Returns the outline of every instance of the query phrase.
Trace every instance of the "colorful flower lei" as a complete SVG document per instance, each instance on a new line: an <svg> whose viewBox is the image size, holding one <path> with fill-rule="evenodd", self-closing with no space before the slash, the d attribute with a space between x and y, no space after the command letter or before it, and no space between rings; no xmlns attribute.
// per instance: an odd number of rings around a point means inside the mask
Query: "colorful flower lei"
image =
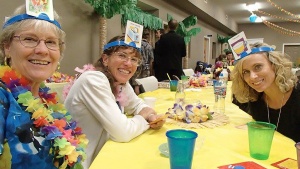
<svg viewBox="0 0 300 169"><path fill-rule="evenodd" d="M7 66L0 66L0 78L6 85L16 99L19 104L26 108L25 111L31 114L31 117L33 121L33 127L37 129L43 136L44 134L46 140L50 140L52 143L52 147L50 153L56 158L63 158L64 162L59 166L60 169L71 168L83 168L80 162L86 160L86 154L84 151L88 143L88 141L85 134L82 133L82 129L78 127L76 121L72 120L70 115L65 108L63 104L58 103L56 97L56 93L48 93L50 88L46 87L43 82L40 87L39 94L40 98L35 98L31 93L29 84L28 80L23 77L15 71Z"/></svg>

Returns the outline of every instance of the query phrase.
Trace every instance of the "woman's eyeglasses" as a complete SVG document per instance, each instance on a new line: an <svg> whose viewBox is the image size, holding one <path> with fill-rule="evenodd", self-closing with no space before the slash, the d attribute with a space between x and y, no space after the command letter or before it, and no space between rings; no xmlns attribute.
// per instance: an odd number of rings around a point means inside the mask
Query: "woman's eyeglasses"
<svg viewBox="0 0 300 169"><path fill-rule="evenodd" d="M44 41L45 44L48 49L53 50L59 50L61 45L65 42L61 42L58 38L50 38L43 40L45 39L39 39L38 37L31 35L22 35L22 34L18 36L17 35L12 37L17 38L24 47L34 48L34 47L38 46L41 41Z"/></svg>
<svg viewBox="0 0 300 169"><path fill-rule="evenodd" d="M114 52L115 56L119 57L117 58L124 62L128 62L126 61L130 60L131 64L137 66L139 66L141 63L142 62L141 59L140 59L136 57L131 57L126 55L129 55L123 52Z"/></svg>

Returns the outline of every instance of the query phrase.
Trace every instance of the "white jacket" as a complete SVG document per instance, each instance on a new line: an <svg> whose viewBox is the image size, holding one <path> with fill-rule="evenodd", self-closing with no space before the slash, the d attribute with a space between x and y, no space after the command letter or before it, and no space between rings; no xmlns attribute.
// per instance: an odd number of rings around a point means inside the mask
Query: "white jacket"
<svg viewBox="0 0 300 169"><path fill-rule="evenodd" d="M65 101L65 106L71 114L74 119L78 122L78 126L81 127L89 140L89 143L86 150L87 158L83 163L84 168L88 169L91 164L105 143L109 138L118 142L127 142L145 132L149 127L149 125L145 119L140 115L138 115L142 108L147 107L147 106L135 93L128 82L123 88L122 92L126 93L129 105L121 109L129 115L135 115L131 118L128 118L120 109L116 103L116 99L110 88L109 81L103 73L99 71L87 71L80 76L73 85Z"/></svg>

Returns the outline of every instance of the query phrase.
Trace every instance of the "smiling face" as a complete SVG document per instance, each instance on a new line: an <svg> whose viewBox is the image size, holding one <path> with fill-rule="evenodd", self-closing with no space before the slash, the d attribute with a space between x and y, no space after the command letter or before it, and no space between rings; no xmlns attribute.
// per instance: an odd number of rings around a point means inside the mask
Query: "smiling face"
<svg viewBox="0 0 300 169"><path fill-rule="evenodd" d="M104 54L102 57L104 66L106 66L114 78L117 84L125 83L133 76L137 69L137 65L133 62L139 59L136 54L136 50L132 48L128 48L124 49L121 48L109 55Z"/></svg>
<svg viewBox="0 0 300 169"><path fill-rule="evenodd" d="M266 55L262 53L255 53L257 54L252 54L244 58L244 60L242 64L243 69L242 71L244 79L249 86L254 89L258 92L262 92L269 88L271 85L275 85L275 71L271 63Z"/></svg>
<svg viewBox="0 0 300 169"><path fill-rule="evenodd" d="M11 58L11 67L24 76L32 83L41 83L53 74L57 67L58 63L60 59L60 50L52 50L48 49L46 45L44 40L49 39L58 38L54 31L46 30L48 31L42 30L29 29L15 32L14 36L11 42L5 45L5 54ZM27 37L35 37L41 40L39 44L35 47L26 47L20 43L20 39L15 36L19 36L23 35ZM49 43L51 42L46 42Z"/></svg>

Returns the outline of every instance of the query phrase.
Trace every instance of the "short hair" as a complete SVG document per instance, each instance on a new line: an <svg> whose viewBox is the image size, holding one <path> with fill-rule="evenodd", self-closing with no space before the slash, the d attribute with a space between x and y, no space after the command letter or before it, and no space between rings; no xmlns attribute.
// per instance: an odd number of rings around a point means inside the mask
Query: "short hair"
<svg viewBox="0 0 300 169"><path fill-rule="evenodd" d="M295 75L292 71L292 62L290 61L290 57L286 54L284 54L280 51L271 51L267 52L260 52L261 54L266 56L275 69L275 82L276 84L279 88L281 92L285 93L291 89L295 86L297 81L297 77ZM258 92L249 86L245 81L243 75L243 69L242 65L244 61L243 57L241 60L238 60L231 74L232 84L232 94L234 94L237 100L241 103L245 103L251 101L251 102L256 101L261 93ZM271 47L271 46L265 43L256 43L252 45L251 44L251 48L255 48L264 46Z"/></svg>
<svg viewBox="0 0 300 169"><path fill-rule="evenodd" d="M226 51L225 53L226 55L231 54L233 54L232 51Z"/></svg>
<svg viewBox="0 0 300 169"><path fill-rule="evenodd" d="M31 29L35 30L41 28L46 31L54 31L55 33L62 42L65 42L65 37L66 35L64 31L60 29L55 25L54 24L47 21L36 19L27 19L16 22L4 28L0 34L0 62L4 62L5 52L4 47L6 44L10 44L12 40L15 33L15 32L26 29ZM12 17L17 15L26 13L25 5L22 5L16 9L11 17ZM65 49L65 43L61 43L63 44L60 47L61 59L63 56L63 52ZM59 20L59 16L54 10L54 18L55 20Z"/></svg>
<svg viewBox="0 0 300 169"><path fill-rule="evenodd" d="M158 29L154 31L156 32L160 31L160 35L161 33L163 35L165 32L165 30L163 29Z"/></svg>
<svg viewBox="0 0 300 169"><path fill-rule="evenodd" d="M178 24L177 20L173 19L171 19L168 23L168 25L170 30L175 30L177 28Z"/></svg>

